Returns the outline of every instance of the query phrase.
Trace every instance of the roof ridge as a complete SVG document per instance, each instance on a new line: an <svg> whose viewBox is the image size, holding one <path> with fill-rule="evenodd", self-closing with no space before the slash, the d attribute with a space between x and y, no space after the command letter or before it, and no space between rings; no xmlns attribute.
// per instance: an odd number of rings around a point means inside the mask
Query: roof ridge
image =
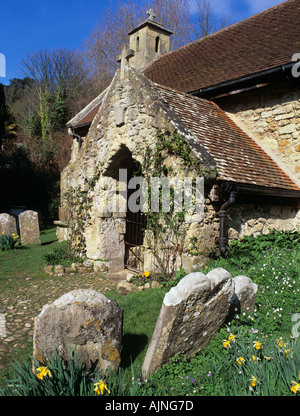
<svg viewBox="0 0 300 416"><path fill-rule="evenodd" d="M165 57L181 50L187 49L188 48L195 44L200 43L208 39L218 35L219 33L231 30L236 27L240 26L246 22L257 18L257 17L268 13L274 9L281 7L282 7L288 3L292 3L297 1L299 0L287 0L260 12L246 18L240 21L234 23L224 28L222 28L201 38L195 40L172 51L170 51L157 57L158 58L154 60L149 63L143 70L143 73L147 68L151 67L151 63L157 62L161 60Z"/></svg>
<svg viewBox="0 0 300 416"><path fill-rule="evenodd" d="M223 109L218 106L215 102L195 96L193 96L187 93L173 89L157 83L153 82L154 86L159 89L180 96L184 99L192 100L199 103L206 103L216 110L216 112L223 120L228 126L233 131L245 140L245 145L253 149L254 152L258 152L265 160L268 164L270 169L276 171L293 190L299 191L299 188L297 184L282 168L254 139L229 117Z"/></svg>

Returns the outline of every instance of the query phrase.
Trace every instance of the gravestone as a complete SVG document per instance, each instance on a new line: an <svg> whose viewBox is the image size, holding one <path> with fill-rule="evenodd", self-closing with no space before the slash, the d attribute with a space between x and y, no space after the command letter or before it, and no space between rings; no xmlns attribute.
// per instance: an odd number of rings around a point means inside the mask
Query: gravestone
<svg viewBox="0 0 300 416"><path fill-rule="evenodd" d="M19 222L21 242L22 245L26 245L41 244L40 235L39 222L38 213L34 211L28 210L21 213L18 218Z"/></svg>
<svg viewBox="0 0 300 416"><path fill-rule="evenodd" d="M16 221L15 217L6 213L2 213L1 215L0 213L0 235L2 235L2 233L7 234L13 234L17 235L17 228Z"/></svg>
<svg viewBox="0 0 300 416"><path fill-rule="evenodd" d="M0 314L0 338L6 338L6 319L4 315L2 314Z"/></svg>
<svg viewBox="0 0 300 416"><path fill-rule="evenodd" d="M176 355L186 355L189 359L197 352L203 350L210 342L213 337L219 330L225 321L234 293L234 289L233 280L229 272L221 268L217 268L205 275L199 272L191 273L186 276L179 282L177 286L172 288L165 296L162 306L142 368L142 372L144 379L149 374L168 362L170 358Z"/></svg>
<svg viewBox="0 0 300 416"><path fill-rule="evenodd" d="M246 276L240 275L233 279L235 289L235 293L234 297L232 301L232 305L240 311L240 308L247 312L253 311L255 303L258 286L249 278Z"/></svg>
<svg viewBox="0 0 300 416"><path fill-rule="evenodd" d="M45 305L39 316L35 318L35 322L33 344L33 356L38 360L45 363L56 350L63 358L68 360L70 357L70 348L76 351L79 361L83 363L88 367L94 364L97 368L105 370L109 367L118 368L120 363L120 356L122 344L123 310L119 308L115 300L106 298L103 294L90 289L85 290L74 290L64 295L49 305Z"/></svg>

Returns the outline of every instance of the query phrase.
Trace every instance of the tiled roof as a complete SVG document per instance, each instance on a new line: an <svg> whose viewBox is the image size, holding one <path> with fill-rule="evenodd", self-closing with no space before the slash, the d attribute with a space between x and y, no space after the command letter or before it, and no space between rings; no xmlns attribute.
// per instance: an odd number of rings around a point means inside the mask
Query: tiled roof
<svg viewBox="0 0 300 416"><path fill-rule="evenodd" d="M293 54L300 53L300 39L299 35L300 21L300 0L290 0L256 15L196 41L160 57L145 68L144 73L149 79L160 84L180 91L189 92L237 79L291 62Z"/></svg>
<svg viewBox="0 0 300 416"><path fill-rule="evenodd" d="M94 118L98 112L101 105L101 103L100 103L95 107L79 121L78 121L74 127L77 127L86 124L92 123L92 122Z"/></svg>
<svg viewBox="0 0 300 416"><path fill-rule="evenodd" d="M175 91L157 84L155 84L162 97L199 142L210 154L216 162L217 166L219 179L249 185L280 189L300 191L296 184L287 175L259 146L256 142L252 139L243 131L213 102Z"/></svg>

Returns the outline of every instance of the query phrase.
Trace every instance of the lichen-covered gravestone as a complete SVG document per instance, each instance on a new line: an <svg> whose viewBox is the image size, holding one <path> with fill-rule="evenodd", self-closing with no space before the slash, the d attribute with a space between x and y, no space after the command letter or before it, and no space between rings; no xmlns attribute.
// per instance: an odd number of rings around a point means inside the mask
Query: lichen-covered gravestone
<svg viewBox="0 0 300 416"><path fill-rule="evenodd" d="M21 242L22 245L26 245L41 244L40 235L39 222L38 213L34 211L28 210L21 213L18 218L19 222Z"/></svg>
<svg viewBox="0 0 300 416"><path fill-rule="evenodd" d="M165 296L163 303L147 353L143 364L142 371L144 378L149 373L153 372L167 362L172 357L176 355L186 355L189 359L197 352L203 350L210 342L213 337L219 330L226 318L234 292L233 280L229 272L221 268L217 268L205 275L199 272L189 274L182 279L177 286L172 288Z"/></svg>
<svg viewBox="0 0 300 416"><path fill-rule="evenodd" d="M70 347L73 352L76 346L76 351L79 361L83 363L89 368L93 363L97 368L105 370L109 367L118 368L120 363L120 356L122 345L123 311L117 304L115 300L106 298L102 293L89 289L85 290L81 289L72 291L64 295L49 305L45 305L39 316L35 318L35 322L33 344L33 355L38 361L44 362L57 352L65 359L70 359Z"/></svg>
<svg viewBox="0 0 300 416"><path fill-rule="evenodd" d="M0 236L3 233L7 235L10 234L17 234L17 231L16 220L14 216L5 213L1 213L3 214L0 214Z"/></svg>

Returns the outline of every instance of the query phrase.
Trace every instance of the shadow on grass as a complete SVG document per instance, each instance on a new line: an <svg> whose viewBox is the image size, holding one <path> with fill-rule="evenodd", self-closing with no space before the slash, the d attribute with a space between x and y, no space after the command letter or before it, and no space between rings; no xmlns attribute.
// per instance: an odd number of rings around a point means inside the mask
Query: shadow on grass
<svg viewBox="0 0 300 416"><path fill-rule="evenodd" d="M58 240L54 239L50 241L48 241L41 243L42 246L46 246L51 244L55 242L58 242L56 241Z"/></svg>
<svg viewBox="0 0 300 416"><path fill-rule="evenodd" d="M142 352L148 341L148 337L144 334L134 334L128 333L123 335L123 348L121 354L121 367L124 369L130 367L135 360L138 355Z"/></svg>

